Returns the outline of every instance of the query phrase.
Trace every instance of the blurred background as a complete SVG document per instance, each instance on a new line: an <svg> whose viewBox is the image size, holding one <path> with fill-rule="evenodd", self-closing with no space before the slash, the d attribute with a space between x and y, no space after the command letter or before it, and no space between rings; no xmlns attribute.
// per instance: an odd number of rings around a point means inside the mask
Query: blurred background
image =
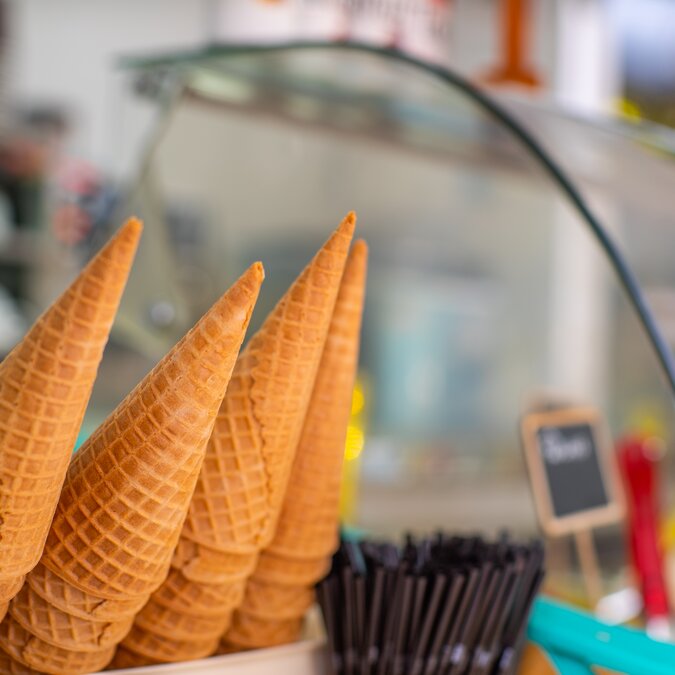
<svg viewBox="0 0 675 675"><path fill-rule="evenodd" d="M675 2L663 0L98 0L20 0L0 2L0 351L5 354L128 213L146 220L146 231L85 421L85 437L243 269L258 258L267 266L267 281L253 322L256 326L345 213L354 208L372 253L359 379L346 446L344 516L347 523L382 534L436 527L535 534L537 527L519 440L518 419L541 396L599 407L614 439L638 434L659 447L665 544L675 544L667 516L675 506L674 413L672 397L641 327L598 246L574 211L519 143L461 92L385 54L321 48L243 54L230 49L238 43L267 44L293 40L360 41L393 48L450 68L482 87L528 127L571 175L614 236L638 277L670 346L675 345L675 44ZM610 589L626 583L624 537L618 526L597 532L601 560ZM567 541L552 545L553 577L577 574Z"/></svg>

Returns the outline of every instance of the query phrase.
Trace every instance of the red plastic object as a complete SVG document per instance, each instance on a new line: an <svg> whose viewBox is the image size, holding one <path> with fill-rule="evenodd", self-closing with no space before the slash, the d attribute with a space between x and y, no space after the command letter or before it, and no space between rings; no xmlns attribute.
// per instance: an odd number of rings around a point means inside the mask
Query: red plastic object
<svg viewBox="0 0 675 675"><path fill-rule="evenodd" d="M627 437L619 442L617 449L619 463L625 484L629 509L628 519L630 552L642 592L647 621L664 619L669 616L668 598L663 569L663 554L658 536L660 519L660 512L658 502L658 486L657 457L651 440L638 437Z"/></svg>

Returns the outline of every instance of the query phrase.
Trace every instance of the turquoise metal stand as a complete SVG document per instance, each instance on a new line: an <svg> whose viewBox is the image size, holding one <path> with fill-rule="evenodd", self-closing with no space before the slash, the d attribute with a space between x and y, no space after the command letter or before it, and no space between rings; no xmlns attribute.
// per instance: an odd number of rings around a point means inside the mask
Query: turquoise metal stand
<svg viewBox="0 0 675 675"><path fill-rule="evenodd" d="M675 671L675 645L653 640L643 632L635 629L604 624L589 614L541 596L535 602L528 627L528 639L537 644L545 650L561 675L594 675L591 666L598 666L630 675L673 675Z"/></svg>

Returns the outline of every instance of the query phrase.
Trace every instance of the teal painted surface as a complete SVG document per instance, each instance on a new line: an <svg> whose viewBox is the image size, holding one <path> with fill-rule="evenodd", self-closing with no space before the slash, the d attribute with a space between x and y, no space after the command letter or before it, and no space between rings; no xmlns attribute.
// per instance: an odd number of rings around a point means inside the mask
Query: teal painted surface
<svg viewBox="0 0 675 675"><path fill-rule="evenodd" d="M675 645L653 640L640 630L619 626L613 626L602 623L589 614L541 596L535 602L528 626L528 638L542 647L548 654L562 675L592 675L591 666L599 666L631 675L675 675Z"/></svg>
<svg viewBox="0 0 675 675"><path fill-rule="evenodd" d="M77 437L73 452L76 452L87 439L90 435L88 431L81 430Z"/></svg>

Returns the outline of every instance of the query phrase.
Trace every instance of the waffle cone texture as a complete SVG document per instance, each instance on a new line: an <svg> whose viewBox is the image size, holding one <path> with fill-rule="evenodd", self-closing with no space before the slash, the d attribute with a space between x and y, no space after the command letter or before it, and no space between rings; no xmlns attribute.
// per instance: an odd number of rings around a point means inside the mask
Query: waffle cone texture
<svg viewBox="0 0 675 675"><path fill-rule="evenodd" d="M0 626L0 649L21 665L55 675L95 672L109 663L118 643L131 628L134 616L165 578L204 457L207 441L211 434L263 279L262 265L253 265L159 364L138 385L83 446L70 465L43 555L21 592L10 604L8 616Z"/></svg>
<svg viewBox="0 0 675 675"><path fill-rule="evenodd" d="M138 220L132 219L126 223L114 237L82 271L71 285L38 319L26 335L0 365L0 612L18 591L23 577L39 560L54 513L67 469L100 362L136 250L142 227Z"/></svg>
<svg viewBox="0 0 675 675"><path fill-rule="evenodd" d="M278 303L240 356L218 416L168 578L137 617L131 632L123 642L119 664L129 665L137 654L137 665L193 659L211 655L230 623L233 611L243 599L247 577L254 571L259 552L272 540L333 311L355 225L355 214L349 214Z"/></svg>
<svg viewBox="0 0 675 675"><path fill-rule="evenodd" d="M341 478L346 433L351 411L352 396L357 368L367 268L367 245L357 240L348 259L290 478L283 507L272 542L262 551L255 571L248 581L243 603L235 612L231 627L223 639L224 651L274 646L298 639L304 614L314 601L314 585L324 576L338 542L338 519Z"/></svg>

